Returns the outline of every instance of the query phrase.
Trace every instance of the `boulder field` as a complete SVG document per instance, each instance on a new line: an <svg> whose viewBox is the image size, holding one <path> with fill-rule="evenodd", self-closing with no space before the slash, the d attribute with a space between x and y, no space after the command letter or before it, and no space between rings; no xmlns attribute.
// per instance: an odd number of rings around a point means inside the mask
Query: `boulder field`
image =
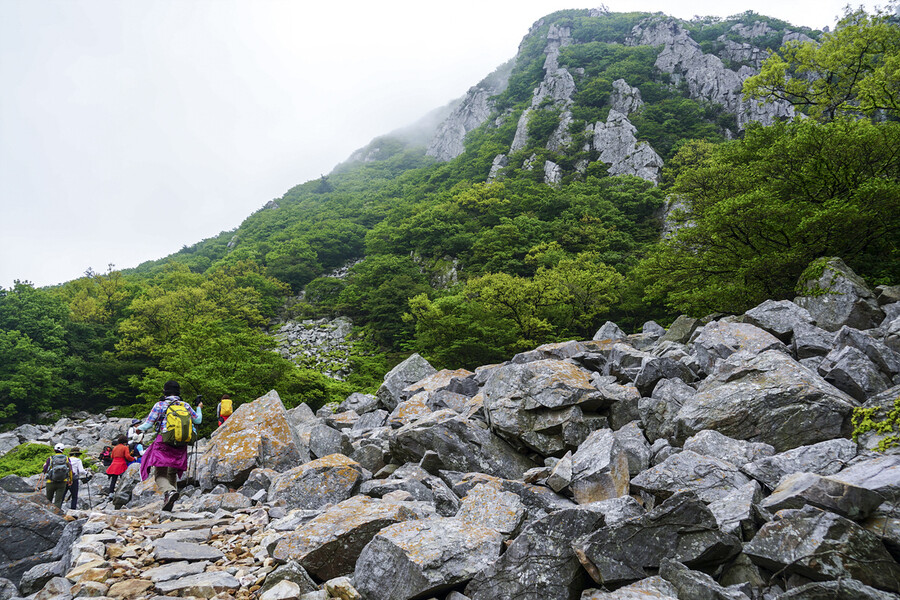
<svg viewBox="0 0 900 600"><path fill-rule="evenodd" d="M900 395L900 289L885 287L870 291L840 260L829 261L808 297L764 303L741 315L697 320L681 316L667 330L652 322L631 336L607 322L592 340L553 343L474 370L438 371L416 354L390 371L377 395L353 394L340 404L313 411L305 404L286 410L276 391L240 406L222 428L198 445L174 512L160 512L161 498L151 481L140 482L132 466L110 503L101 492L104 477L96 477L77 510L57 511L14 475L0 480L0 600L26 597L41 600L93 597L147 599L166 596L230 599L496 600L615 600L638 599L795 600L900 598L900 450L876 450L885 434L871 432L851 440L853 408L865 406L884 416Z"/></svg>

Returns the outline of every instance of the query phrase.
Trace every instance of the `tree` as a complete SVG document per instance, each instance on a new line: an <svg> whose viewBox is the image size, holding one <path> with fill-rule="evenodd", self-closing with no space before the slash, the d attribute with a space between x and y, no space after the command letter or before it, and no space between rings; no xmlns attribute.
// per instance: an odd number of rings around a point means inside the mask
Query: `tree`
<svg viewBox="0 0 900 600"><path fill-rule="evenodd" d="M809 120L748 128L745 138L717 146L702 144L686 147L682 168L671 191L687 205L681 229L667 239L639 266L639 276L649 283L649 296L664 298L670 307L698 316L711 312L742 312L767 299L791 298L799 275L813 259L823 256L841 256L862 276L875 283L896 281L900 276L897 244L900 216L900 124L843 118L822 125Z"/></svg>
<svg viewBox="0 0 900 600"><path fill-rule="evenodd" d="M871 15L860 9L851 12L849 8L833 32L824 34L821 43L791 41L766 59L759 74L746 80L744 87L745 97L769 100L775 99L787 101L801 112L819 120L830 121L845 113L870 115L880 110L896 115L900 114L900 27L891 15L890 8L878 9Z"/></svg>

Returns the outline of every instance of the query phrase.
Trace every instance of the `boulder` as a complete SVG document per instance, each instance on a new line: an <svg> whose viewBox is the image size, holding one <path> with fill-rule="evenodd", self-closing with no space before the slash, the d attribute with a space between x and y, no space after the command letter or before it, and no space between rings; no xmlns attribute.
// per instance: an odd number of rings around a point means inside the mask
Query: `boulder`
<svg viewBox="0 0 900 600"><path fill-rule="evenodd" d="M338 407L338 412L350 411L354 411L359 415L365 414L377 409L379 405L376 397L372 394L366 394L355 392L349 395Z"/></svg>
<svg viewBox="0 0 900 600"><path fill-rule="evenodd" d="M190 575L169 581L157 583L155 587L161 594L182 597L195 596L203 598L209 598L224 592L236 592L241 586L240 581L229 573L221 571L212 571ZM109 594L112 595L112 587Z"/></svg>
<svg viewBox="0 0 900 600"><path fill-rule="evenodd" d="M791 344L793 354L798 360L816 357L823 357L833 350L834 344L835 334L811 324L798 323L794 328Z"/></svg>
<svg viewBox="0 0 900 600"><path fill-rule="evenodd" d="M750 482L749 478L740 472L739 468L728 462L713 457L701 455L689 450L685 450L668 458L661 464L644 471L630 481L633 489L651 494L658 499L665 499L678 492L691 491L707 504L721 499Z"/></svg>
<svg viewBox="0 0 900 600"><path fill-rule="evenodd" d="M615 431L614 436L625 453L628 462L629 474L632 477L649 467L650 457L651 457L650 446L641 429L638 421L634 421Z"/></svg>
<svg viewBox="0 0 900 600"><path fill-rule="evenodd" d="M594 335L591 340L597 341L620 340L624 339L626 336L625 332L614 323L610 321L606 321Z"/></svg>
<svg viewBox="0 0 900 600"><path fill-rule="evenodd" d="M658 576L653 576L622 587L614 591L609 592L593 589L585 590L580 600L678 600L678 592L669 582Z"/></svg>
<svg viewBox="0 0 900 600"><path fill-rule="evenodd" d="M768 350L756 356L735 355L723 362L718 371L700 384L696 394L685 402L677 416L677 435L682 440L705 429L713 429L732 438L771 444L778 451L849 435L851 427L850 417L855 401L828 383L815 373L799 364L782 351Z"/></svg>
<svg viewBox="0 0 900 600"><path fill-rule="evenodd" d="M363 550L356 564L354 580L360 593L368 600L408 600L419 597L426 597L465 583L499 557L503 539L503 535L493 529L475 525L470 522L449 518L438 518L403 522L389 526L376 535Z"/></svg>
<svg viewBox="0 0 900 600"><path fill-rule="evenodd" d="M706 325L693 342L692 353L704 371L711 374L719 362L738 352L743 352L754 356L769 351L779 351L787 354L788 350L785 344L771 334L749 323L734 323L722 321L715 321Z"/></svg>
<svg viewBox="0 0 900 600"><path fill-rule="evenodd" d="M35 491L33 486L17 475L11 474L0 478L0 489L10 493L30 493Z"/></svg>
<svg viewBox="0 0 900 600"><path fill-rule="evenodd" d="M423 511L415 508L415 504L390 502L357 495L333 506L278 541L272 555L279 562L294 561L321 581L352 573L357 560L364 547L380 531L390 525L423 517Z"/></svg>
<svg viewBox="0 0 900 600"><path fill-rule="evenodd" d="M795 298L794 302L799 306L808 310L818 326L828 331L836 331L845 325L863 330L878 326L884 318L884 313L879 306L874 293L869 289L864 280L857 275L838 257L818 260L806 270L798 284L798 289L803 289L803 295Z"/></svg>
<svg viewBox="0 0 900 600"><path fill-rule="evenodd" d="M818 373L828 382L861 403L887 389L891 384L891 379L884 375L873 362L860 350L850 345L831 351L817 367Z"/></svg>
<svg viewBox="0 0 900 600"><path fill-rule="evenodd" d="M224 558L224 554L219 550L209 545L189 542L184 542L163 538L153 541L153 556L156 561L215 561Z"/></svg>
<svg viewBox="0 0 900 600"><path fill-rule="evenodd" d="M413 354L395 367L385 375L384 381L376 393L376 397L383 406L391 411L395 408L397 404L409 397L403 390L409 386L437 372L428 362L418 354Z"/></svg>
<svg viewBox="0 0 900 600"><path fill-rule="evenodd" d="M713 566L725 562L740 552L741 544L738 538L720 531L713 515L696 495L690 492L683 492L674 495L659 506L643 515L612 525L602 527L595 532L573 542L573 546L580 561L594 580L604 585L613 586L645 578L648 570L657 570L664 558L671 558L691 567Z"/></svg>
<svg viewBox="0 0 900 600"><path fill-rule="evenodd" d="M494 370L482 389L484 407L491 428L514 446L525 446L544 456L559 455L578 446L587 434L583 421L583 410L596 410L602 403L599 391L592 385L589 372L571 363L558 360L545 359L522 364L511 363Z"/></svg>
<svg viewBox="0 0 900 600"><path fill-rule="evenodd" d="M284 564L280 565L266 575L264 582L259 590L260 594L264 594L281 582L286 581L295 585L298 593L302 593L315 592L319 588L305 570L293 560L289 560Z"/></svg>
<svg viewBox="0 0 900 600"><path fill-rule="evenodd" d="M736 589L729 589L720 585L711 577L704 573L689 569L678 561L667 559L663 559L660 566L659 575L673 585L677 592L677 598L720 600L751 600L747 595Z"/></svg>
<svg viewBox="0 0 900 600"><path fill-rule="evenodd" d="M900 396L900 386L894 386L868 399L861 407L865 409L873 410L871 420L877 423L885 420L888 413L896 408L897 400ZM889 446L891 438L897 437L897 432L893 430L882 433L874 429L860 434L857 439L860 450L880 450L890 453L900 452L900 446L894 444Z"/></svg>
<svg viewBox="0 0 900 600"><path fill-rule="evenodd" d="M749 442L730 438L714 430L704 430L689 438L684 442L683 449L692 451L702 455L721 459L739 467L749 462L773 455L776 450L769 444Z"/></svg>
<svg viewBox="0 0 900 600"><path fill-rule="evenodd" d="M756 507L762 500L763 496L760 484L755 481L751 481L717 500L710 503L708 507L713 514L721 530L726 533L732 534L743 540L752 539L761 524L760 514Z"/></svg>
<svg viewBox="0 0 900 600"><path fill-rule="evenodd" d="M866 520L884 501L881 495L873 491L837 480L812 473L795 473L784 478L773 492L761 503L762 507L774 513L784 509L797 509L807 505L817 507L856 521Z"/></svg>
<svg viewBox="0 0 900 600"><path fill-rule="evenodd" d="M578 506L570 500L556 493L546 486L529 484L519 480L503 479L480 473L461 473L446 471L442 471L441 476L450 485L453 492L458 496L465 496L468 492L479 484L486 483L498 486L501 491L507 491L516 494L525 506L528 512L526 523L542 518L548 514L569 508Z"/></svg>
<svg viewBox="0 0 900 600"><path fill-rule="evenodd" d="M584 504L627 495L629 487L629 470L627 455L611 430L598 430L591 434L572 456L572 479L569 487L577 503Z"/></svg>
<svg viewBox="0 0 900 600"><path fill-rule="evenodd" d="M403 392L406 397L411 397L422 392L427 392L426 397L434 392L453 389L454 390L459 390L461 381L468 380L474 373L465 369L461 369L451 370L445 369L428 375L406 387Z"/></svg>
<svg viewBox="0 0 900 600"><path fill-rule="evenodd" d="M769 570L798 575L814 580L853 578L873 587L897 593L900 589L900 568L877 537L850 520L808 505L802 509L781 511L777 519L763 526L757 534L744 548L744 552L758 565Z"/></svg>
<svg viewBox="0 0 900 600"><path fill-rule="evenodd" d="M775 489L784 476L800 472L810 472L825 476L833 475L844 469L857 454L856 444L850 439L836 439L799 447L768 457L758 459L742 466L743 471L770 489Z"/></svg>
<svg viewBox="0 0 900 600"><path fill-rule="evenodd" d="M686 344L690 340L697 328L701 326L701 322L697 319L689 317L685 315L680 315L670 326L664 335L659 339L659 343L668 342L674 342L682 344Z"/></svg>
<svg viewBox="0 0 900 600"><path fill-rule="evenodd" d="M558 511L528 525L512 542L501 557L476 575L465 588L465 595L472 600L492 600L500 598L515 598L523 600L576 600L588 581L571 545L571 541L592 532L603 523L603 515L586 507L580 507Z"/></svg>
<svg viewBox="0 0 900 600"><path fill-rule="evenodd" d="M364 477L362 469L358 463L341 454L334 454L307 463L280 474L273 480L269 490L269 501L284 500L288 508L319 509L328 504L336 504L351 497L357 490Z"/></svg>
<svg viewBox="0 0 900 600"><path fill-rule="evenodd" d="M353 452L353 447L349 436L337 429L328 426L324 424L315 424L309 430L309 451L312 457L321 458L334 454L340 454L349 455Z"/></svg>
<svg viewBox="0 0 900 600"><path fill-rule="evenodd" d="M447 469L465 472L474 471L511 479L521 478L528 469L536 466L534 462L518 453L504 441L490 431L448 409L434 412L426 417L397 429L390 437L390 449L394 459L405 462L419 462L428 450L435 451L440 457Z"/></svg>
<svg viewBox="0 0 900 600"><path fill-rule="evenodd" d="M0 489L0 529L3 533L3 542L0 546L0 575L17 583L24 572L36 565L27 559L48 551L48 559L38 561L45 562L52 557L52 551L62 535L66 525L63 514L47 501L43 495L15 496Z"/></svg>
<svg viewBox="0 0 900 600"><path fill-rule="evenodd" d="M427 402L427 398L428 394L423 392L417 394L406 400L399 402L389 417L387 422L391 427L398 428L415 421L432 413L433 412Z"/></svg>
<svg viewBox="0 0 900 600"><path fill-rule="evenodd" d="M836 581L815 582L806 584L792 589L778 596L776 600L896 600L897 595L879 590L852 579L840 579Z"/></svg>
<svg viewBox="0 0 900 600"><path fill-rule="evenodd" d="M875 492L886 498L900 498L900 454L893 454L860 460L830 476L834 479L848 484L858 486Z"/></svg>
<svg viewBox="0 0 900 600"><path fill-rule="evenodd" d="M814 320L807 310L788 300L767 300L761 304L745 313L744 321L766 331L786 343L790 343L795 328L805 326L813 326Z"/></svg>
<svg viewBox="0 0 900 600"><path fill-rule="evenodd" d="M224 424L215 431L206 450L198 459L198 470L201 487L205 490L212 489L219 482L236 488L243 484L253 469L262 467L283 471L308 460L308 452L294 434L288 420L287 414L277 393L273 390L257 400L240 405Z"/></svg>
<svg viewBox="0 0 900 600"><path fill-rule="evenodd" d="M526 513L526 507L519 497L515 493L502 491L499 484L491 482L480 484L471 489L461 501L455 516L458 520L468 521L477 526L492 528L510 538L517 531Z"/></svg>
<svg viewBox="0 0 900 600"><path fill-rule="evenodd" d="M658 382L649 397L640 397L638 404L641 422L648 440L670 439L674 440L675 436L677 415L684 403L695 394L696 390L680 379L663 379Z"/></svg>

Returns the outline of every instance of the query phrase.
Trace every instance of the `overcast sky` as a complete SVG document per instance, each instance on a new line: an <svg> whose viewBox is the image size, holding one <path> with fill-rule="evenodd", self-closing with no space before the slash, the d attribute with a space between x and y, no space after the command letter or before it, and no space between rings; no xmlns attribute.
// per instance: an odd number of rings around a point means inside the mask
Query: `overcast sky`
<svg viewBox="0 0 900 600"><path fill-rule="evenodd" d="M322 2L275 0L0 0L0 287L10 287L16 278L47 286L80 277L88 267L101 272L111 263L126 269L238 226L246 216L294 185L319 177L373 138L414 121L436 107L447 104L515 54L519 42L534 21L555 10L593 6L564 0L459 0L443 3L399 0ZM657 10L682 18L703 15L727 16L750 10L814 28L833 26L845 2L837 0L606 0L611 11Z"/></svg>

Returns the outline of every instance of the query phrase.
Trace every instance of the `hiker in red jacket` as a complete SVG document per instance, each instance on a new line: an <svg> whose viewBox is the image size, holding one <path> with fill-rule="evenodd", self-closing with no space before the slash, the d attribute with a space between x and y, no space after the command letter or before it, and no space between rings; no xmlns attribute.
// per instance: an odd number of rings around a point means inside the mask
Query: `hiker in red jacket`
<svg viewBox="0 0 900 600"><path fill-rule="evenodd" d="M116 445L111 452L112 462L106 470L106 474L109 476L110 482L108 493L109 499L113 499L116 484L119 476L127 470L129 463L135 461L130 453L126 443L127 439L125 435L120 435L116 441Z"/></svg>

